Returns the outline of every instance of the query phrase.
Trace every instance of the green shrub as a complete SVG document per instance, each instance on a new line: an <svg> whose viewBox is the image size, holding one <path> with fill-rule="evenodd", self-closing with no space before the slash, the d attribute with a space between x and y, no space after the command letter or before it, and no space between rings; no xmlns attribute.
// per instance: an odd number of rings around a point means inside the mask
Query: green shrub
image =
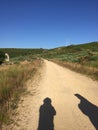
<svg viewBox="0 0 98 130"><path fill-rule="evenodd" d="M5 55L4 52L0 51L0 64L2 64L5 59Z"/></svg>

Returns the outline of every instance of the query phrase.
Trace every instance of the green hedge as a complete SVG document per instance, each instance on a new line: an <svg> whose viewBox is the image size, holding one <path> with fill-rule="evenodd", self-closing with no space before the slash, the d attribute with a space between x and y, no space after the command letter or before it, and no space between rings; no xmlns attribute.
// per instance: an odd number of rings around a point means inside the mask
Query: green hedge
<svg viewBox="0 0 98 130"><path fill-rule="evenodd" d="M0 64L2 64L5 59L5 53L2 51L0 51Z"/></svg>

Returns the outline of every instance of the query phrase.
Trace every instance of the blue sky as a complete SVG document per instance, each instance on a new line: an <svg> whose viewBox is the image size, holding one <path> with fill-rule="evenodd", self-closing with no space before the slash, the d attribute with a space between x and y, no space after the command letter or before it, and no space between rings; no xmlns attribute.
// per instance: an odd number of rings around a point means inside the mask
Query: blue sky
<svg viewBox="0 0 98 130"><path fill-rule="evenodd" d="M98 0L0 0L0 48L52 48L60 46L64 46L72 44L77 44L90 42L94 41L98 41Z"/></svg>

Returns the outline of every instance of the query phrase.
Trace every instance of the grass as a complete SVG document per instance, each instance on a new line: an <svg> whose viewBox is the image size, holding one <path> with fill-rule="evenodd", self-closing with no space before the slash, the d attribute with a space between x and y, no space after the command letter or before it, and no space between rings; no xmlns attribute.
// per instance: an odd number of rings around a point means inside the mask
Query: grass
<svg viewBox="0 0 98 130"><path fill-rule="evenodd" d="M1 127L3 123L8 124L10 121L11 110L17 108L17 104L19 100L20 96L26 89L26 84L25 84L28 79L32 78L34 74L35 74L37 70L40 66L41 64L40 60L35 60L32 62L28 62L21 64L12 65L12 66L5 70L0 70L0 125Z"/></svg>
<svg viewBox="0 0 98 130"><path fill-rule="evenodd" d="M98 81L98 69L97 69L93 67L88 67L77 63L73 63L69 62L56 60L51 60L54 62L64 67L66 67L72 70L86 75L92 78L93 79Z"/></svg>

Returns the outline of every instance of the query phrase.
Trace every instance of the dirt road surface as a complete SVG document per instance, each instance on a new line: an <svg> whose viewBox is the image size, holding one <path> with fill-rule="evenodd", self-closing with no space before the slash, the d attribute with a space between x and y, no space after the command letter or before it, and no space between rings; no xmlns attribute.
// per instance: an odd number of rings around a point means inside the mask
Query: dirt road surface
<svg viewBox="0 0 98 130"><path fill-rule="evenodd" d="M15 120L17 123L6 128L9 130L37 130L39 122L39 109L42 104L43 104L43 100L47 97L51 99L52 103L51 103L54 108L56 112L56 114L53 121L54 125L54 130L98 130L98 82L94 81L91 79L85 76L78 73L72 71L66 68L64 68L49 61L45 60L44 62L44 66L41 70L41 74L37 77L40 77L40 82L38 78L33 82L30 83L28 87L29 93L21 99L22 101L19 105L18 109L17 110L18 114L15 116ZM44 128L45 123L44 125L43 123L43 128ZM47 129L40 129L42 130L46 130Z"/></svg>

